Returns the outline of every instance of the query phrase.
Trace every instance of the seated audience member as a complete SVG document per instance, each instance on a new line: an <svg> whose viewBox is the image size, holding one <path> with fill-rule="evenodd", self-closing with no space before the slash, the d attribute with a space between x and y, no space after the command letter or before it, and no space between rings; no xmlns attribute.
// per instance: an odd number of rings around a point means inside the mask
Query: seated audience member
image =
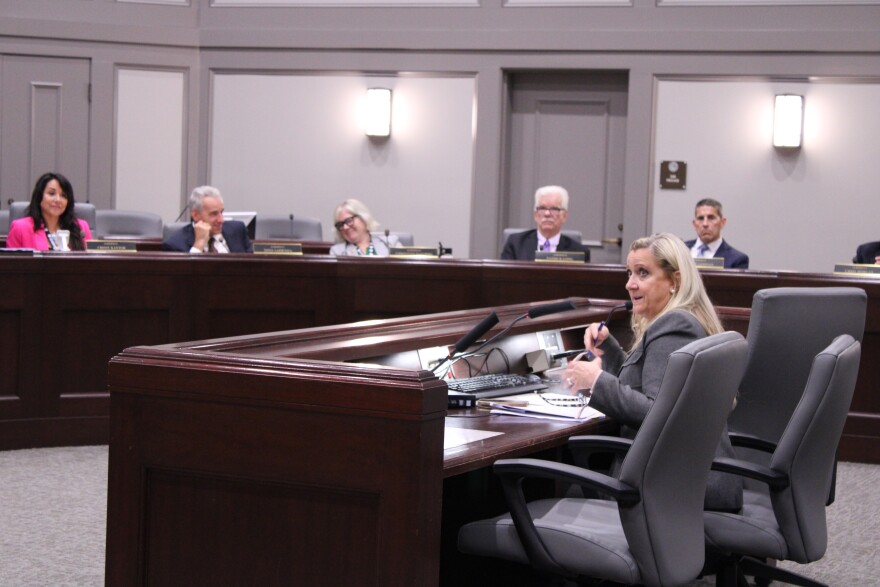
<svg viewBox="0 0 880 587"><path fill-rule="evenodd" d="M211 186L202 186L194 189L189 197L189 205L192 222L170 236L163 244L163 250L196 253L253 253L253 246L247 234L246 226L242 222L232 220L224 222L224 202L219 190Z"/></svg>
<svg viewBox="0 0 880 587"><path fill-rule="evenodd" d="M873 241L858 246L853 262L859 264L880 264L880 241Z"/></svg>
<svg viewBox="0 0 880 587"><path fill-rule="evenodd" d="M585 331L584 344L597 357L591 361L571 361L562 379L572 391L591 396L589 404L620 423L622 436L633 438L644 420L658 393L670 354L695 340L722 332L723 328L708 297L700 275L686 246L677 236L661 233L639 239L632 243L626 262L628 278L626 288L633 305L631 323L634 341L629 350L624 351L614 337L597 323L590 324ZM742 483L738 477L727 474L711 472L705 500L706 509L736 511L742 507ZM726 427L716 452L717 457L735 457Z"/></svg>
<svg viewBox="0 0 880 587"><path fill-rule="evenodd" d="M723 215L721 202L710 198L700 200L696 205L693 225L697 234L698 238L684 243L691 249L691 255L695 258L705 257L710 258L715 257L724 259L724 268L730 268L749 269L749 256L730 246L721 236L721 231L726 224L726 219Z"/></svg>
<svg viewBox="0 0 880 587"><path fill-rule="evenodd" d="M27 211L27 215L12 222L8 233L6 246L10 248L28 248L38 250L65 250L63 240L58 234L59 229L69 233L67 245L68 250L85 250L85 241L91 240L92 236L88 224L83 220L76 218L74 210L75 201L72 185L62 174L49 172L42 175L36 182Z"/></svg>
<svg viewBox="0 0 880 587"><path fill-rule="evenodd" d="M371 234L378 227L378 223L373 217L369 209L361 201L354 199L347 199L336 207L334 213L334 226L336 230L336 242L329 251L332 256L388 256L392 247L400 246L398 239L395 235L389 235L375 236Z"/></svg>
<svg viewBox="0 0 880 587"><path fill-rule="evenodd" d="M568 217L569 194L565 188L558 186L545 186L538 189L535 194L535 205L534 218L537 228L511 235L506 242L500 258L508 260L535 260L537 250L546 251L583 251L585 255L585 261L590 261L590 253L589 248L560 233Z"/></svg>

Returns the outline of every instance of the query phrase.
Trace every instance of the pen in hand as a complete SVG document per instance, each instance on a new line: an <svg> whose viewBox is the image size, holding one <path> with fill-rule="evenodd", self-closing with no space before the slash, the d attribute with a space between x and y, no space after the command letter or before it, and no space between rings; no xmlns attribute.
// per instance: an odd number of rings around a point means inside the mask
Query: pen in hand
<svg viewBox="0 0 880 587"><path fill-rule="evenodd" d="M629 301L623 304L613 307L609 312L605 320L600 322L597 331L597 335L605 326L606 322L610 321L612 314L619 309L624 308L628 311L632 309L633 305L631 301ZM589 361L593 360L596 356L590 351L585 352L585 358ZM598 339L594 337L592 340L594 347L598 345Z"/></svg>

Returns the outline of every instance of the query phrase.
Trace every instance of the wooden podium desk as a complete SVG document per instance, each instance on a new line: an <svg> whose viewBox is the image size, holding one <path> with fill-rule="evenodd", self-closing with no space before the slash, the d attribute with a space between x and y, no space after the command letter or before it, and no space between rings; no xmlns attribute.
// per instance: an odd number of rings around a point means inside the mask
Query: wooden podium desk
<svg viewBox="0 0 880 587"><path fill-rule="evenodd" d="M560 423L507 416L447 417L446 384L421 367L404 368L418 349L452 344L490 312L482 309L158 346L128 348L109 362L111 410L106 585L177 585L432 586L439 581L443 479L485 467L500 457L525 455L563 444L570 435L606 428L608 423ZM498 345L537 338L536 332L577 327L604 318L612 302L576 299L577 310L521 321ZM503 431L501 436L443 451L445 426ZM526 304L496 308L501 321L491 334L528 310ZM355 362L376 357L382 365Z"/></svg>

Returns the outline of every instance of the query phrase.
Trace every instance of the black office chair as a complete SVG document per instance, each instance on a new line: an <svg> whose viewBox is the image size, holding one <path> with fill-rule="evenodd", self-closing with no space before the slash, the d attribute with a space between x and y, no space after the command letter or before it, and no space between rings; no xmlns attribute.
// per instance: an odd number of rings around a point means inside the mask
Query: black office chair
<svg viewBox="0 0 880 587"><path fill-rule="evenodd" d="M880 241L874 241L861 244L857 248L856 254L853 258L853 263L860 264L876 264L876 256L880 255Z"/></svg>
<svg viewBox="0 0 880 587"><path fill-rule="evenodd" d="M10 222L9 217L9 210L0 210L0 234L8 234Z"/></svg>
<svg viewBox="0 0 880 587"><path fill-rule="evenodd" d="M680 585L697 577L704 564L703 504L709 469L746 363L748 347L740 333L726 332L693 342L671 354L658 396L633 440L598 436L573 438L572 442L626 452L617 478L567 464L531 459L514 459L495 462L493 469L501 478L510 513L491 519L468 523L459 531L458 546L463 552L529 564L540 571L568 578L592 578L629 585ZM613 500L573 498L547 499L526 503L521 485L526 477L539 477L580 484L610 496Z"/></svg>
<svg viewBox="0 0 880 587"><path fill-rule="evenodd" d="M824 555L827 545L826 500L834 469L835 453L842 433L857 379L861 350L860 343L848 335L841 335L815 357L801 398L778 443L767 443L771 455L768 467L737 459L717 459L712 468L760 481L767 490L745 489L744 506L740 513L706 512L704 516L708 546L722 555L723 561L717 572L718 587L735 587L748 576L810 587L825 587L821 583L765 563L761 559L788 560L803 563L814 562Z"/></svg>
<svg viewBox="0 0 880 587"><path fill-rule="evenodd" d="M390 231L389 234L397 237L398 241L401 246L414 246L414 237L412 233L404 232L400 232ZM386 234L382 231L376 231L371 233L372 236L381 240L384 240Z"/></svg>

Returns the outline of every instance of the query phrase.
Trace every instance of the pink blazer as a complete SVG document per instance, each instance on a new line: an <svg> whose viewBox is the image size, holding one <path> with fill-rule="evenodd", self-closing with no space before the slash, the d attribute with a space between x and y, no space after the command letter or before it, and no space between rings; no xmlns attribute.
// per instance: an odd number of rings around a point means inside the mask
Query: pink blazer
<svg viewBox="0 0 880 587"><path fill-rule="evenodd" d="M33 218L27 216L11 222L6 244L7 248L28 248L37 250L46 251L50 249L48 240L44 230L34 230ZM92 236L87 222L81 219L76 219L83 234L83 241L91 240Z"/></svg>

